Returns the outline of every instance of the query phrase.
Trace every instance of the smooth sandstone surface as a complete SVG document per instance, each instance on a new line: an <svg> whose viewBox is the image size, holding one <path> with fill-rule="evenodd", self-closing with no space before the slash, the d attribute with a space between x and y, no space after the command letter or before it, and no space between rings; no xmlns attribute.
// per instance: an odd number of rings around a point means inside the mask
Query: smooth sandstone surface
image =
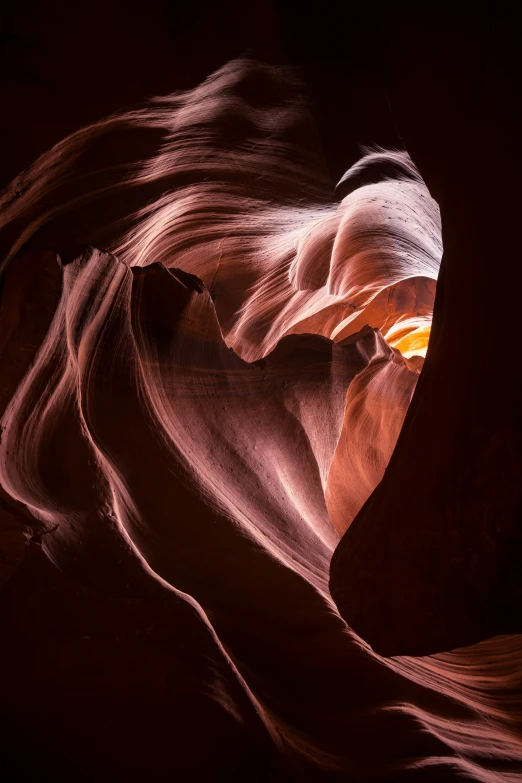
<svg viewBox="0 0 522 783"><path fill-rule="evenodd" d="M455 486L453 462L441 474L438 448L423 474L429 444L454 444L465 404L486 405L493 385L492 343L474 340L469 325L484 278L444 292L444 315L465 326L442 354L454 375L426 394L447 328L440 323L442 295L452 268L448 242L431 323L448 208L442 204L442 228L429 170L424 181L406 152L378 150L365 154L343 179L344 197L334 195L300 85L284 70L242 60L228 64L193 91L166 97L82 130L45 154L4 193L0 240L4 254L2 305L2 431L0 454L3 571L1 666L9 675L2 705L9 731L10 765L28 776L51 772L57 779L133 779L326 780L438 781L462 778L511 783L520 774L520 637L469 633L468 594L459 594L439 523L463 485L480 464L487 475L508 441L494 436ZM408 471L396 465L412 416L411 398L430 401L417 451L412 448ZM425 621L433 575L450 603L438 624ZM514 476L495 473L495 494L484 479L474 494L485 507ZM374 514L372 504L391 483L396 515ZM430 539L430 568L409 569L409 555ZM472 542L480 557L467 568L484 597L492 582L482 582L483 551ZM503 405L491 433L509 431L509 404ZM459 554L463 537L447 522L447 547ZM437 475L438 489L426 503L424 477ZM473 646L414 658L410 653L430 653L483 638ZM483 383L468 392L479 357ZM403 620L404 600L419 633ZM514 495L507 492L503 519L508 520Z"/></svg>

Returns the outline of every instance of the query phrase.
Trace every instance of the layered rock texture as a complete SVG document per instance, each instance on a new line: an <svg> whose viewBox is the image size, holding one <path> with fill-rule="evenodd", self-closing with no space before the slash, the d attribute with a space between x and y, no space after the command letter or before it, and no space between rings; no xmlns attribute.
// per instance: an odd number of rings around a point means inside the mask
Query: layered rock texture
<svg viewBox="0 0 522 783"><path fill-rule="evenodd" d="M489 180L464 176L466 199L443 199L417 148L420 171L405 151L368 149L342 179L343 198L335 196L299 83L285 70L242 59L228 64L192 91L175 94L85 128L54 147L16 180L3 196L2 229L0 513L4 666L10 674L2 702L11 726L13 756L24 749L16 726L22 726L34 753L18 763L26 777L53 768L57 778L183 780L445 780L514 781L522 775L520 732L520 637L503 635L518 630L510 610L518 607L516 571L520 463L513 428L519 389L511 378L512 333L500 345L493 325L478 336L477 309L491 316L490 258L496 248L499 201L484 207ZM512 313L519 287L506 283L508 311ZM495 404L500 374L508 394ZM55 703L52 726L46 720L49 702Z"/></svg>

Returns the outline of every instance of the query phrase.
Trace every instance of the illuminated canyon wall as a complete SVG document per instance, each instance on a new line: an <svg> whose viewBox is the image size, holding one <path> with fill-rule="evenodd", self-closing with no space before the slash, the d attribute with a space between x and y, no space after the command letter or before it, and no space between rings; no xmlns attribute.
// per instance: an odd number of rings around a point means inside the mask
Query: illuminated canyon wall
<svg viewBox="0 0 522 783"><path fill-rule="evenodd" d="M446 780L513 781L521 778L519 636L493 636L457 618L447 636L414 599L426 580L411 575L396 548L417 529L397 502L422 491L419 474L440 475L440 466L425 462L426 436L421 429L405 468L403 423L434 411L429 392L414 395L428 349L443 242L439 206L406 151L367 150L342 179L343 198L333 193L301 86L289 72L245 59L230 63L193 90L156 99L143 108L113 116L66 138L16 179L3 196L0 240L4 254L0 354L3 369L0 459L3 602L24 632L13 656L25 661L39 623L38 593L57 608L56 631L40 664L19 669L44 697L19 706L20 673L13 675L5 701L15 724L34 734L44 721L50 697L63 706L52 715L73 766L86 749L67 723L77 713L90 749L86 768L118 775L195 780L221 775L234 780ZM71 660L58 642L61 614L74 613L80 605L85 628L75 624ZM426 365L443 350L453 369L473 338L467 331L452 353L444 347L430 341ZM58 653L66 670L40 691L35 681ZM415 502L416 526L432 532L436 506ZM441 375L453 395L464 394L471 367L464 362L458 384ZM419 623L419 636L408 633L408 623Z"/></svg>

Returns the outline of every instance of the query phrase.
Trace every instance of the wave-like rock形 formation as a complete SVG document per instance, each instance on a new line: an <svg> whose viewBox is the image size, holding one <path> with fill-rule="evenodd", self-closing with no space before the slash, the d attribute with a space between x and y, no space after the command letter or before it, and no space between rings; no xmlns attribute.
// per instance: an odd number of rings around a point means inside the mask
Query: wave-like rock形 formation
<svg viewBox="0 0 522 783"><path fill-rule="evenodd" d="M231 731L245 726L284 770L289 762L303 779L444 780L466 776L483 781L514 781L521 776L519 639L501 636L472 647L430 657L383 659L353 634L338 613L328 591L329 562L340 538L385 472L418 378L428 340L441 248L439 211L405 153L370 152L346 176L355 180L367 166L369 181L335 202L297 85L282 71L242 61L227 66L194 91L155 101L149 108L106 120L68 138L36 163L5 195L2 240L7 261L1 316L7 336L1 347L3 365L11 370L3 392L0 476L12 572L23 557L22 537L40 538L46 555L59 568L110 596L119 591L171 601L174 621L185 612L202 631L188 643L211 664L198 672L198 683ZM21 290L27 297L43 278L39 312L26 323L19 316Z"/></svg>

